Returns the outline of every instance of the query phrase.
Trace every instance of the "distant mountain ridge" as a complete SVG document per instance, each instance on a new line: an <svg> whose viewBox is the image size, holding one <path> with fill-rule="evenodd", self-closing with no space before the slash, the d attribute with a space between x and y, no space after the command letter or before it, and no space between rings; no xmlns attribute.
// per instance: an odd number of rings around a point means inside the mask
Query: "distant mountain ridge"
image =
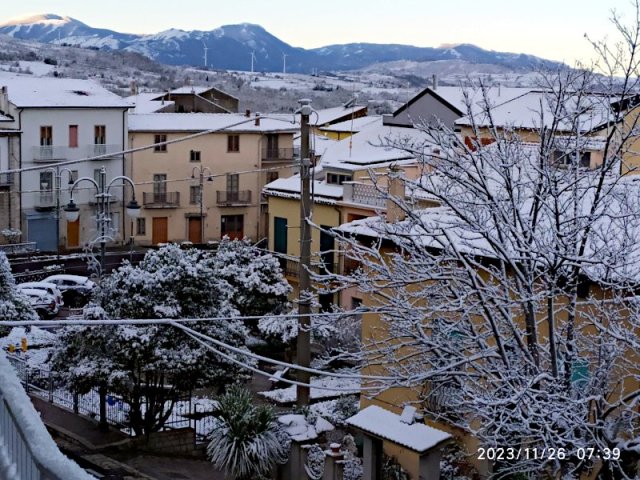
<svg viewBox="0 0 640 480"><path fill-rule="evenodd" d="M444 45L440 47L419 47L407 45L359 43L332 45L314 49L306 49L294 47L282 41L258 25L247 23L223 26L209 31L172 29L150 35L127 34L107 29L94 28L72 17L49 14L42 14L0 23L0 33L24 40L107 50L121 50L138 52L161 63L173 65L204 65L206 53L207 66L214 68L232 70L250 70L252 62L255 71L277 72L282 71L285 63L287 72L309 73L315 70L337 71L361 69L378 63L402 60L425 62L448 60L457 60L475 64L499 65L517 71L545 67L557 67L562 64L531 55L491 51L470 44Z"/></svg>

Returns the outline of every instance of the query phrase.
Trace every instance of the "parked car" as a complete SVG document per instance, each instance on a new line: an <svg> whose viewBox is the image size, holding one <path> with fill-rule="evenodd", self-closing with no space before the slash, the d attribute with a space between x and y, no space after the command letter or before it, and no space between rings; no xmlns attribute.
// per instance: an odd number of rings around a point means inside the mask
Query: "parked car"
<svg viewBox="0 0 640 480"><path fill-rule="evenodd" d="M59 311L59 306L54 297L45 291L40 289L35 289L25 288L20 290L21 293L27 296L32 306L39 316L44 319L50 319L55 317Z"/></svg>
<svg viewBox="0 0 640 480"><path fill-rule="evenodd" d="M72 307L80 307L85 305L90 297L93 290L96 286L95 283L84 276L65 274L58 274L47 277L42 281L52 283L56 285L62 293L65 303Z"/></svg>
<svg viewBox="0 0 640 480"><path fill-rule="evenodd" d="M15 286L20 290L29 289L36 289L45 291L55 298L56 302L61 308L64 304L62 293L58 288L56 284L48 282L23 282Z"/></svg>

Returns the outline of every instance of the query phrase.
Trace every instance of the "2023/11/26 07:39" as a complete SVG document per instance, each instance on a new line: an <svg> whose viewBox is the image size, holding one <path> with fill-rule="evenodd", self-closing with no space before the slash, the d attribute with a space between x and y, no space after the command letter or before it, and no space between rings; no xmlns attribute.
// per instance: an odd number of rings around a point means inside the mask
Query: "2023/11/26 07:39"
<svg viewBox="0 0 640 480"><path fill-rule="evenodd" d="M580 460L618 460L620 457L620 448L610 448L580 447L573 450L562 448L553 448L523 447L519 448L511 447L492 447L484 448L480 447L477 452L477 458L480 460L489 460L493 461L508 460L533 460L537 459L544 460L563 460L568 458L575 457Z"/></svg>

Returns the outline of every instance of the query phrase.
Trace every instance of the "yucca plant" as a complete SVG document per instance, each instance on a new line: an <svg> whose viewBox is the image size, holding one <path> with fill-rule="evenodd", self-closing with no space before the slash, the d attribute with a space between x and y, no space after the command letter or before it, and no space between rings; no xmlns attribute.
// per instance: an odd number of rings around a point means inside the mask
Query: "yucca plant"
<svg viewBox="0 0 640 480"><path fill-rule="evenodd" d="M267 406L254 406L250 392L244 388L234 385L221 397L215 410L215 419L207 451L209 458L216 468L221 470L236 480L253 480L266 478L277 463L285 463L288 459L290 440L287 434L281 429L271 408Z"/></svg>

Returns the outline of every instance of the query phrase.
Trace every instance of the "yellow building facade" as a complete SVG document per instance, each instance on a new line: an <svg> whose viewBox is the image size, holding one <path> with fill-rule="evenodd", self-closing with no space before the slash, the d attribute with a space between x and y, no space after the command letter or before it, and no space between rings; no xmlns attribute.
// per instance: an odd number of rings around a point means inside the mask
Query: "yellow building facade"
<svg viewBox="0 0 640 480"><path fill-rule="evenodd" d="M264 185L278 177L291 175L294 154L293 136L297 128L289 122L263 118L248 118L242 115L218 114L185 114L158 113L130 116L129 141L133 149L155 144L157 146L129 154L125 169L136 185L138 203L143 207L140 217L131 224L131 233L137 244L148 245L171 242L205 243L218 240L226 235L232 238L247 237L257 242L267 235L266 202L260 193Z"/></svg>

